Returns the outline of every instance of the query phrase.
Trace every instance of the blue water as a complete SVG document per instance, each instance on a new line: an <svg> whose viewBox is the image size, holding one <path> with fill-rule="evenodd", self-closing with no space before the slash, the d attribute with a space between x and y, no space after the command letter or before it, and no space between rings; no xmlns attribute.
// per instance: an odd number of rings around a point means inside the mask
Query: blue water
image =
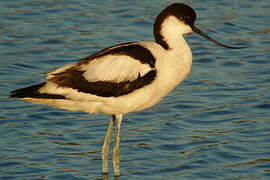
<svg viewBox="0 0 270 180"><path fill-rule="evenodd" d="M208 0L194 0L185 2L194 7L198 15L197 26L216 39L228 44L250 46L248 49L232 50L216 46L196 34L186 36L194 55L194 62L191 73L186 80L159 103L153 107L140 112L125 115L122 126L120 152L121 180L142 179L146 180L181 179L222 179L226 180L245 179L270 179L270 20L270 4L268 0L240 0L230 1ZM1 0L0 6L0 180L15 179L113 179L113 172L110 161L110 173L108 177L102 177L101 149L110 117L106 115L90 115L80 112L69 112L8 98L9 91L43 81L47 72L65 64L75 62L88 55L108 46L124 42L139 40L153 40L152 27L155 16L173 0L129 1L71 0L39 1L19 0L5 1Z"/></svg>

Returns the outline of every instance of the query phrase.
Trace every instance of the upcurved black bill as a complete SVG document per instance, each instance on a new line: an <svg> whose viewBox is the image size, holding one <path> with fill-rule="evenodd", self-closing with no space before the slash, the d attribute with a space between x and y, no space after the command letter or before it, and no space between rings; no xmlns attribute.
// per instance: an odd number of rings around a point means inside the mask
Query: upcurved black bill
<svg viewBox="0 0 270 180"><path fill-rule="evenodd" d="M249 47L245 47L241 46L243 47L238 47L226 45L217 41L213 39L209 36L197 28L198 27L193 26L191 27L193 31L194 32L195 32L207 39L212 42L215 43L220 46L227 48L236 49L247 48Z"/></svg>

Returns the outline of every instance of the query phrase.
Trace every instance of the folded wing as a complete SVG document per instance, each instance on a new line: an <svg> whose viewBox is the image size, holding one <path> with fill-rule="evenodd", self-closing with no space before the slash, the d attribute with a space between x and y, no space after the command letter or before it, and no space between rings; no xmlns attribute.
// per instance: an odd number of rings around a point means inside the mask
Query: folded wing
<svg viewBox="0 0 270 180"><path fill-rule="evenodd" d="M55 93L59 94L61 88L63 89L70 88L79 92L105 97L116 97L128 94L144 86L149 84L156 78L155 59L149 50L139 44L131 43L116 46L108 48L86 58L74 65L68 65L53 72L48 75L47 82L55 85ZM49 93L54 93L51 85L50 87ZM41 91L46 94L46 86Z"/></svg>

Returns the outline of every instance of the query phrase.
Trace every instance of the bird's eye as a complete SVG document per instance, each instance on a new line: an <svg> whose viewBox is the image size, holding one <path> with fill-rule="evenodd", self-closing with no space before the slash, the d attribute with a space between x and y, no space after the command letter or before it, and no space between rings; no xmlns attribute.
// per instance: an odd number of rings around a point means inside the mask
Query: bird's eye
<svg viewBox="0 0 270 180"><path fill-rule="evenodd" d="M187 22L191 21L190 20L190 18L186 16L182 18L184 19L183 20Z"/></svg>

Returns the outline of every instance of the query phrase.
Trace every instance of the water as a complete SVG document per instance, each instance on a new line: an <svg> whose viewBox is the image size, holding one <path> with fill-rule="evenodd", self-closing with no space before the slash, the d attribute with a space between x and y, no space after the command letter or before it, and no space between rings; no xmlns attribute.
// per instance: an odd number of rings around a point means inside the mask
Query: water
<svg viewBox="0 0 270 180"><path fill-rule="evenodd" d="M125 115L121 134L120 155L122 180L139 179L149 180L178 179L223 179L227 180L242 179L270 179L270 55L269 0L245 1L192 0L194 1L184 1L196 9L198 15L197 24L204 31L218 40L231 45L249 45L249 49L231 50L216 46L195 34L186 37L193 50L194 58L194 65L188 78L157 105L143 111ZM12 1L0 1L0 139L0 179L102 179L102 165L100 153L110 116L104 115L90 115L80 112L69 112L8 98L9 91L43 81L47 72L65 64L74 62L105 47L119 43L137 40L153 40L152 27L155 16L172 1L116 1L74 0L40 1L14 0ZM113 179L113 170L109 161L110 171L108 179Z"/></svg>

